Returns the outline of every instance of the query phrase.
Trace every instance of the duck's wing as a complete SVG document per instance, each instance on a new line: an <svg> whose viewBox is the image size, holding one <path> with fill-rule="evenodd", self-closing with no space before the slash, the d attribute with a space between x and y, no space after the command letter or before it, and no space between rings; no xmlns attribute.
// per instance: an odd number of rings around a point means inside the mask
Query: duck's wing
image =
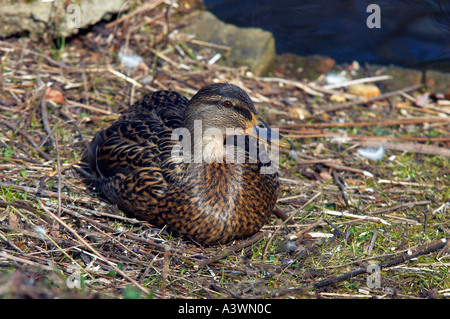
<svg viewBox="0 0 450 319"><path fill-rule="evenodd" d="M165 91L160 91L144 97L140 102L133 105L109 128L96 134L87 151L87 160L101 193L112 202L129 211L136 214L149 214L153 206L158 204L159 200L163 197L167 188L167 179L170 179L170 173L165 164L170 156L170 150L176 142L171 139L173 129L181 126L187 101L188 100L175 92Z"/></svg>

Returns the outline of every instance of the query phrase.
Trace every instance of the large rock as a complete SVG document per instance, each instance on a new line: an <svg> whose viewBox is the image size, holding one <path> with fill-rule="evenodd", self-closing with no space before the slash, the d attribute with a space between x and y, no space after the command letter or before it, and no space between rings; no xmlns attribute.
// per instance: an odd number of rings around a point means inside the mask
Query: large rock
<svg viewBox="0 0 450 319"><path fill-rule="evenodd" d="M425 82L426 86L434 91L445 94L446 95L450 95L450 73L448 72L442 72L431 70L427 70L425 76Z"/></svg>
<svg viewBox="0 0 450 319"><path fill-rule="evenodd" d="M411 86L421 84L423 81L423 72L419 70L406 68L401 67L392 65L386 66L382 66L374 64L369 65L369 69L373 75L389 75L393 78L388 80L382 81L376 84L381 87L383 92L384 92L402 89Z"/></svg>
<svg viewBox="0 0 450 319"><path fill-rule="evenodd" d="M274 72L283 77L292 77L302 81L316 81L319 77L328 73L335 65L335 61L329 57L319 55L299 56L289 53L277 55L275 62Z"/></svg>
<svg viewBox="0 0 450 319"><path fill-rule="evenodd" d="M73 0L69 2L56 0L51 2L45 2L41 0L22 1L0 0L0 37L6 37L20 33L27 32L35 34L40 34L45 33L51 30L55 36L61 36L66 37L77 33L80 28L84 28L101 20L105 15L121 11L130 7L133 1L121 0L110 0L106 1L98 0Z"/></svg>
<svg viewBox="0 0 450 319"><path fill-rule="evenodd" d="M195 39L214 44L230 47L231 51L216 49L223 54L223 59L228 66L248 66L253 73L258 76L263 74L270 69L275 58L275 40L271 33L257 28L240 28L236 26L222 22L211 13L207 11L201 11L193 16L186 26L182 31L187 34L195 36ZM195 49L200 49L198 45L188 44Z"/></svg>

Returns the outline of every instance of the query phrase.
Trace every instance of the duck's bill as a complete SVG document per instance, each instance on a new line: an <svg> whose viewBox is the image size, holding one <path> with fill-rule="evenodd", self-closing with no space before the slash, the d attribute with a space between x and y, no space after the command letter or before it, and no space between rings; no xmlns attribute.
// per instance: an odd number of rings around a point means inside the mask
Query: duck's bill
<svg viewBox="0 0 450 319"><path fill-rule="evenodd" d="M293 143L286 138L280 135L277 130L275 133L260 117L253 115L252 125L247 128L248 129L243 130L243 133L249 136L256 138L256 139L265 141L266 143L290 150L294 149Z"/></svg>

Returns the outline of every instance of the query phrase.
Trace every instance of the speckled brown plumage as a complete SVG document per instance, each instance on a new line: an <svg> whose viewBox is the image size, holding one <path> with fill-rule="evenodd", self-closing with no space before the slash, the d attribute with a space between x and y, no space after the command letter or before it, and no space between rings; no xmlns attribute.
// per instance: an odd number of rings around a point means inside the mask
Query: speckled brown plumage
<svg viewBox="0 0 450 319"><path fill-rule="evenodd" d="M254 138L246 136L244 153L246 158L246 163L228 163L225 158L223 162L179 163L172 156L172 149L179 141L172 138L172 133L175 128L186 127L192 133L194 120L202 120L203 128L216 127L223 129L227 127L246 128L255 124L256 110L247 94L241 89L233 85L225 84L213 84L204 87L190 101L175 92L161 91L145 96L143 100L133 105L109 128L96 134L87 150L86 157L100 192L110 201L116 204L128 213L161 227L167 224L168 230L206 245L224 243L253 234L259 230L267 221L275 206L279 185L277 173L261 174L262 163L259 156L256 160L249 155L248 148ZM227 138L224 144L231 141Z"/></svg>

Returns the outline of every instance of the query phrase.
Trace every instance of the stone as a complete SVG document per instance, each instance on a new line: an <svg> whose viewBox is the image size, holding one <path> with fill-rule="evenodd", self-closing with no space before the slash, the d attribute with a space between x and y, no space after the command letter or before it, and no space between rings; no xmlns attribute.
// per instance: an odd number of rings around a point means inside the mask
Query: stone
<svg viewBox="0 0 450 319"><path fill-rule="evenodd" d="M309 118L311 115L311 114L307 109L300 107L290 107L288 111L289 117L293 119L297 119L304 120L305 118Z"/></svg>
<svg viewBox="0 0 450 319"><path fill-rule="evenodd" d="M107 1L97 0L75 0L71 1L66 5L64 1L56 1L48 2L40 0L20 1L0 0L0 33L0 37L7 37L26 32L37 35L47 33L50 29L55 37L67 37L78 33L79 29L87 27L98 22L109 14L116 13L130 8L134 1L118 0L111 0Z"/></svg>
<svg viewBox="0 0 450 319"><path fill-rule="evenodd" d="M335 66L335 61L330 57L319 55L299 56L289 53L285 53L276 56L274 72L279 74L282 76L292 77L302 81L314 81L326 74Z"/></svg>
<svg viewBox="0 0 450 319"><path fill-rule="evenodd" d="M450 73L448 72L443 72L432 70L427 70L425 74L425 82L426 86L436 92L441 93L445 95L450 95Z"/></svg>
<svg viewBox="0 0 450 319"><path fill-rule="evenodd" d="M347 87L347 92L353 94L363 97L370 98L375 97L380 95L380 91L378 87L375 84L371 83L361 83L357 84L351 85Z"/></svg>
<svg viewBox="0 0 450 319"><path fill-rule="evenodd" d="M180 30L185 34L194 36L196 40L214 44L231 48L231 50L227 50L215 48L216 51L222 54L223 60L226 65L234 67L243 66L247 66L254 75L259 76L268 72L273 65L275 57L275 40L271 33L258 28L242 28L222 22L211 13L207 11L200 11L188 21L187 26ZM196 51L200 50L203 46L195 44L187 43L191 48Z"/></svg>
<svg viewBox="0 0 450 319"><path fill-rule="evenodd" d="M374 64L369 66L369 69L374 76L383 75L389 75L393 77L388 80L377 82L377 84L383 92L393 91L405 88L411 86L421 84L423 79L423 72L419 70L406 68L401 67L392 65L386 66L382 66Z"/></svg>

